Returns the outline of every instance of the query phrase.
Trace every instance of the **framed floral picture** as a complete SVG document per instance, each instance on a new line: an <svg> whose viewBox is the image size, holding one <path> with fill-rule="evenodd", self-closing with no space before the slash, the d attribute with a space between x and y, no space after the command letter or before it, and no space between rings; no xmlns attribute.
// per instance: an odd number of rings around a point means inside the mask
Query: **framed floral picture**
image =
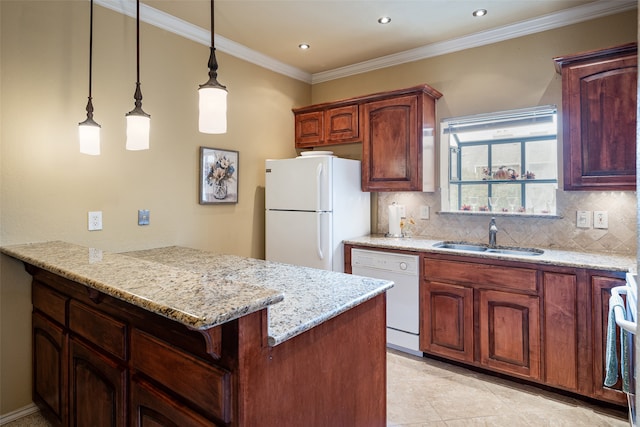
<svg viewBox="0 0 640 427"><path fill-rule="evenodd" d="M238 151L218 149L214 148L200 147L200 153L199 204L238 203L238 165L239 155Z"/></svg>

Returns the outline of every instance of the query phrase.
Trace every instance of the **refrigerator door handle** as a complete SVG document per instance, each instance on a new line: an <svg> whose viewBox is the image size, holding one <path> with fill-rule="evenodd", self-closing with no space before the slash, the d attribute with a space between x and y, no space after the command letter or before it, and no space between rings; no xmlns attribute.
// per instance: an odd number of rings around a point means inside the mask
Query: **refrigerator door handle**
<svg viewBox="0 0 640 427"><path fill-rule="evenodd" d="M322 174L323 170L322 163L317 164L316 173L316 186L317 202L316 209L320 210L321 208L321 200L322 178Z"/></svg>
<svg viewBox="0 0 640 427"><path fill-rule="evenodd" d="M317 244L317 248L316 246L318 256L320 260L324 260L324 256L322 248L322 242L321 238L322 234L322 215L318 214L316 215L317 221L317 234L316 238Z"/></svg>

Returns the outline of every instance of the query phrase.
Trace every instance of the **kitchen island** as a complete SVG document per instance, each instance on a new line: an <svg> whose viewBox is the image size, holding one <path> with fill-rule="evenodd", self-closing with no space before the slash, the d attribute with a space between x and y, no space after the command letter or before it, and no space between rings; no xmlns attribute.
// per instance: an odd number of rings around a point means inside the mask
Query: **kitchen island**
<svg viewBox="0 0 640 427"><path fill-rule="evenodd" d="M24 262L28 272L33 276L33 399L54 425L294 426L386 426L385 291L392 286L390 282L228 255L220 255L183 247L171 247L116 254L59 241L2 247L2 252Z"/></svg>

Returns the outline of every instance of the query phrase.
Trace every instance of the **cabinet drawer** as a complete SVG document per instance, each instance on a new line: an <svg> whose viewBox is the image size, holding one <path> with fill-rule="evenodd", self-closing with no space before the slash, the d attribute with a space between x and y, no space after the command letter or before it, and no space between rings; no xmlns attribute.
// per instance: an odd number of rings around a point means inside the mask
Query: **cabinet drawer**
<svg viewBox="0 0 640 427"><path fill-rule="evenodd" d="M465 283L531 292L537 292L536 270L530 269L511 267L506 267L477 263L443 260L438 260L425 258L423 266L424 275L426 279L434 281L443 281L457 283Z"/></svg>
<svg viewBox="0 0 640 427"><path fill-rule="evenodd" d="M231 422L231 374L225 370L205 363L191 355L181 351L164 342L159 340L144 332L134 328L131 339L131 361L134 369L145 374L197 406L205 413L213 416L225 422Z"/></svg>
<svg viewBox="0 0 640 427"><path fill-rule="evenodd" d="M37 281L34 281L32 288L32 301L34 308L44 313L52 319L62 325L65 325L66 311L66 303L69 298L64 295L59 293Z"/></svg>
<svg viewBox="0 0 640 427"><path fill-rule="evenodd" d="M72 331L83 337L92 343L99 346L112 355L123 360L126 360L126 324L102 313L74 300L70 302L69 309L69 327Z"/></svg>

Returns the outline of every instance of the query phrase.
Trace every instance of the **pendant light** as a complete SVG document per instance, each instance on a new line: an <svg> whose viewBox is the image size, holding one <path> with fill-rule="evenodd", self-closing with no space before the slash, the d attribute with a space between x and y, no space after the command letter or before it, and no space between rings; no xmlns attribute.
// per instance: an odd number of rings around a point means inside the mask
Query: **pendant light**
<svg viewBox="0 0 640 427"><path fill-rule="evenodd" d="M86 120L80 123L79 124L79 138L80 152L84 154L93 155L100 155L100 125L93 120L92 89L92 56L93 34L93 0L90 1L90 38L89 67L89 94L86 108L87 116Z"/></svg>
<svg viewBox="0 0 640 427"><path fill-rule="evenodd" d="M211 40L210 55L208 63L209 71L209 80L205 83L199 86L199 131L203 133L216 134L226 133L227 129L227 122L226 118L227 110L227 92L226 87L220 84L217 80L217 74L218 64L215 56L214 37L214 0L211 0Z"/></svg>
<svg viewBox="0 0 640 427"><path fill-rule="evenodd" d="M144 150L149 148L150 115L146 113L142 110L142 95L140 87L140 47L139 49L140 39L139 30L140 22L139 18L140 14L140 1L136 0L136 58L137 74L136 87L134 95L135 103L135 108L126 115L127 128L126 133L126 150Z"/></svg>

